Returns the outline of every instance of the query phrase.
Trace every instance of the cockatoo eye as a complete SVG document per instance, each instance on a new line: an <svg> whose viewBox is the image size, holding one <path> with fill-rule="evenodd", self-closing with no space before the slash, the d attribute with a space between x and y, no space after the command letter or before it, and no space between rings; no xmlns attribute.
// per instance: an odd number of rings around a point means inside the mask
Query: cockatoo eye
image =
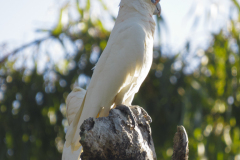
<svg viewBox="0 0 240 160"><path fill-rule="evenodd" d="M152 3L156 5L160 0L151 0Z"/></svg>

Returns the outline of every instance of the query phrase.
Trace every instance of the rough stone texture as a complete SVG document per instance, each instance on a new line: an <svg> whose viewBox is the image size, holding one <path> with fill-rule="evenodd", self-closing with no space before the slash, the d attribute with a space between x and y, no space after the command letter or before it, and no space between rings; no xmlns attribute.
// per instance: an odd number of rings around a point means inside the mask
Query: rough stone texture
<svg viewBox="0 0 240 160"><path fill-rule="evenodd" d="M153 160L157 159L156 156L154 145L151 134L151 129L149 123L151 122L151 118L150 118L145 110L138 106L131 106L129 113L129 109L125 109L121 106L114 109L110 110L108 117L94 118L90 118L84 121L84 122L81 126L81 130L80 134L81 138L80 143L82 144L83 150L81 157L82 160L140 160Z"/></svg>
<svg viewBox="0 0 240 160"><path fill-rule="evenodd" d="M172 160L188 160L189 149L188 146L188 136L186 131L184 127L182 126L178 126L177 129L177 131L174 137L174 141L173 152Z"/></svg>

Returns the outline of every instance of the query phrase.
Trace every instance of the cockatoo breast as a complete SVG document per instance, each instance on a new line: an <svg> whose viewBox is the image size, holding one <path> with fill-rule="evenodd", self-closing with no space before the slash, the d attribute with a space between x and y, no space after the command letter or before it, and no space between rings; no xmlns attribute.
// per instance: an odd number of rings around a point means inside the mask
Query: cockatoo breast
<svg viewBox="0 0 240 160"><path fill-rule="evenodd" d="M139 55L139 58L141 58L141 68L142 68L139 75L138 80L142 83L149 71L152 63L153 47L153 43L155 28L156 24L152 17L153 11L155 6L150 6L153 8L151 8L147 5L144 6L143 2L140 1L142 0L130 0L126 2L125 1L127 0L122 0L120 4L120 8L118 16L116 22L115 26L112 32L113 35L122 34L128 28L134 26L136 26L136 30L133 32L136 33L128 36L134 36L141 35L144 31L144 50L143 55ZM109 38L111 39L112 34ZM130 3L128 2L132 2L132 4ZM135 47L139 47L141 46L137 46ZM138 40L137 37L136 40Z"/></svg>

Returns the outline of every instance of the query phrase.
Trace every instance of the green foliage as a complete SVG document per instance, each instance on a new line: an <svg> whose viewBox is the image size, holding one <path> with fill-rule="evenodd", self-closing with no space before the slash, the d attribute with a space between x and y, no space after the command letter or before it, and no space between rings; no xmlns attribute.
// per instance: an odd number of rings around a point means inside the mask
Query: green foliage
<svg viewBox="0 0 240 160"><path fill-rule="evenodd" d="M212 160L220 160L235 159L240 153L240 115L240 92L239 85L240 81L239 68L240 64L239 59L239 50L240 46L239 31L236 24L239 23L232 20L232 28L226 33L223 31L215 35L213 35L214 39L206 51L199 50L198 58L201 63L192 73L188 74L183 72L184 68L189 67L179 55L172 57L163 57L158 46L154 51L154 58L152 68L148 76L139 91L136 95L133 104L139 105L144 107L153 119L152 128L152 132L158 159L171 160L173 140L177 125L184 125L189 135L190 159L199 159L206 158ZM83 83L80 83L81 87L86 87L87 83L84 82L92 75L92 69L95 63L90 58L96 48L100 54L105 47L110 33L106 30L100 20L93 20L83 14L89 14L91 1L88 0L86 8L79 8L79 0L76 0L76 8L80 18L77 22L69 20L67 25L62 23L62 16L63 12L69 5L64 6L61 10L59 21L55 28L50 31L49 39L51 39L61 43L66 52L65 59L61 64L53 63L51 58L45 65L43 73L38 72L39 63L34 59L35 68L31 70L23 67L17 70L15 66L16 61L10 61L0 64L0 160L10 159L27 159L34 160L43 159L50 160L61 159L61 154L64 142L65 130L67 125L65 99L73 87L78 81L82 82L81 77L83 77ZM67 38L77 48L74 55L70 55L66 48L68 47L64 42ZM74 28L81 26L81 30L74 31ZM36 44L40 46L44 42ZM185 49L188 50L188 44ZM105 5L103 8L107 9Z"/></svg>

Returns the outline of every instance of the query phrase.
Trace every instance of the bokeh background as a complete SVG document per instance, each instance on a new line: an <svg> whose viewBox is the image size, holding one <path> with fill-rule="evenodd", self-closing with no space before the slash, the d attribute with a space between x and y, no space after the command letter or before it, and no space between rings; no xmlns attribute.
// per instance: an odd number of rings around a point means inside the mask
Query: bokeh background
<svg viewBox="0 0 240 160"><path fill-rule="evenodd" d="M0 1L0 160L60 160L64 142L64 138L67 127L65 99L75 85L87 88L91 77L93 68L107 43L110 33L117 15L119 0L114 0L110 2L106 0L45 0L39 1L33 0L9 1ZM133 103L145 108L153 120L151 127L157 155L159 160L171 160L173 140L177 125L184 125L189 135L190 160L240 160L240 76L239 72L240 68L240 6L238 0L161 0L162 12L161 17L154 17L156 24L156 29L154 47L154 58L151 70L140 90L136 95Z"/></svg>

